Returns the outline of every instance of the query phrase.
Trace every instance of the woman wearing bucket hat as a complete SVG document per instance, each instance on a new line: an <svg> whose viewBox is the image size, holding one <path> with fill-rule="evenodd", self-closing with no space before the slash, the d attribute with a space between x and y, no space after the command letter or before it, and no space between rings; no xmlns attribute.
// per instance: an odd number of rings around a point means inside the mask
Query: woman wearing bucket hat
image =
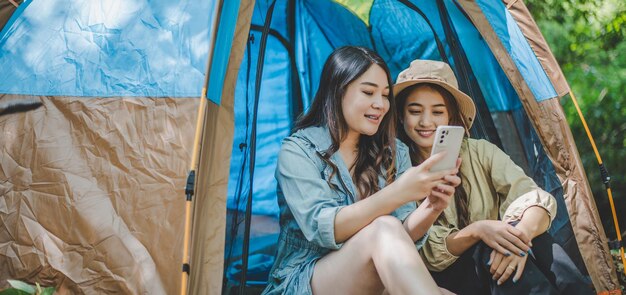
<svg viewBox="0 0 626 295"><path fill-rule="evenodd" d="M431 230L428 240L420 252L438 285L459 294L590 294L589 285L571 260L546 232L556 213L556 203L554 197L540 188L501 149L486 141L467 138L476 113L476 108L471 98L459 90L456 78L448 64L439 61L415 60L398 77L392 91L396 94L399 122L398 137L409 146L412 163L417 165L427 159L431 151L437 126L442 125L464 126L467 135L462 144L460 155L462 162L459 172L462 182L455 192L454 202L445 210Z"/></svg>
<svg viewBox="0 0 626 295"><path fill-rule="evenodd" d="M459 168L438 172L430 172L428 168L442 158L435 156L417 167L411 167L407 147L395 138L395 102L390 90L391 80L386 64L376 53L365 48L348 46L337 49L328 58L323 68L318 91L308 112L296 122L293 134L284 140L280 151L275 175L278 183L277 196L280 209L280 232L277 255L264 294L381 294L385 289L391 294L436 294L440 292L415 248L421 247L432 224L446 206L460 180L456 174ZM416 210L416 200L425 200Z"/></svg>

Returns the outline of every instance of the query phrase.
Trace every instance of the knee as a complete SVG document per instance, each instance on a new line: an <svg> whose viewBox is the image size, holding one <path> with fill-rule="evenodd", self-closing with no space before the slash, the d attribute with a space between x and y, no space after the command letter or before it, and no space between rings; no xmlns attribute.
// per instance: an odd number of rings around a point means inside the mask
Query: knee
<svg viewBox="0 0 626 295"><path fill-rule="evenodd" d="M419 260L421 258L417 255L417 251L412 251L412 254L408 253L407 249L415 249L414 244L405 228L400 220L392 216L381 216L375 219L352 238L352 242L361 245L362 253L368 255L372 258L391 255L392 256L416 255Z"/></svg>
<svg viewBox="0 0 626 295"><path fill-rule="evenodd" d="M374 230L380 232L391 232L399 230L405 231L401 221L395 217L388 215L378 217L372 221L368 227L370 227Z"/></svg>
<svg viewBox="0 0 626 295"><path fill-rule="evenodd" d="M369 224L356 233L350 240L354 243L362 243L369 246L374 246L381 242L391 242L393 241L398 242L402 240L411 240L401 221L395 217L391 216L381 216L376 218Z"/></svg>
<svg viewBox="0 0 626 295"><path fill-rule="evenodd" d="M372 242L378 239L393 240L397 238L408 234L404 228L400 220L392 216L380 216L375 219L368 225L362 230L364 234L370 242Z"/></svg>

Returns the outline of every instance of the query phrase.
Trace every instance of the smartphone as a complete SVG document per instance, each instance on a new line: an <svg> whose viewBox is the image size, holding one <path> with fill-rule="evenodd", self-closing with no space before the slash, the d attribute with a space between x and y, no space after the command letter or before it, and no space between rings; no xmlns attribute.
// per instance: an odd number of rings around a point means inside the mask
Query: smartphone
<svg viewBox="0 0 626 295"><path fill-rule="evenodd" d="M431 167L430 171L439 171L452 169L456 167L456 161L459 156L462 140L465 133L465 128L458 126L451 126L443 125L436 128L435 139L431 151L431 156L432 156L443 151L447 151L447 153L443 159Z"/></svg>

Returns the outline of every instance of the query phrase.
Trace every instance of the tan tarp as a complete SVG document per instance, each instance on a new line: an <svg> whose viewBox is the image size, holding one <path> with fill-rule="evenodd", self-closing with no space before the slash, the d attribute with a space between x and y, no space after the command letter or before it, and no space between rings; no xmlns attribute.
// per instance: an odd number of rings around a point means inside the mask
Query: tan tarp
<svg viewBox="0 0 626 295"><path fill-rule="evenodd" d="M34 111L0 117L0 140L3 148L0 158L0 289L6 287L6 279L16 279L56 286L61 294L121 293L126 294L176 294L180 292L185 197L184 189L191 156L199 98L111 98L39 97L2 95L0 101L33 98L41 100L45 105ZM191 258L190 294L220 294L222 280L226 193L233 132L233 102L234 88L254 5L253 1L242 1L225 83L221 105L209 104L204 126L195 202Z"/></svg>
<svg viewBox="0 0 626 295"><path fill-rule="evenodd" d="M32 112L0 116L0 140L3 149L0 155L0 289L7 287L6 279L16 279L56 286L61 294L121 293L126 294L176 294L180 291L185 197L184 189L191 156L199 98L134 98L35 97L12 95L0 95L0 102L19 99L39 99L44 106ZM205 121L195 205L191 260L190 294L220 293L223 264L226 190L233 132L233 100L234 88L254 5L252 1L242 1L233 47L226 76L221 107L210 103Z"/></svg>
<svg viewBox="0 0 626 295"><path fill-rule="evenodd" d="M13 2L12 2L8 0L0 0L0 32L4 27L5 25L16 9L15 3L16 4L20 5L18 4L22 3L22 0L13 0Z"/></svg>
<svg viewBox="0 0 626 295"><path fill-rule="evenodd" d="M158 98L120 98L34 97L44 103L43 107L31 112L0 116L0 139L2 150L0 157L0 289L6 286L6 279L20 279L59 287L62 294L120 293L125 294L176 294L180 287L181 252L184 208L184 188L193 139L198 98L180 99ZM23 96L3 95L0 101L28 98Z"/></svg>
<svg viewBox="0 0 626 295"><path fill-rule="evenodd" d="M555 168L564 190L564 197L575 236L585 263L597 292L611 291L619 288L615 267L610 256L607 241L587 179L570 130L562 109L558 101L558 97L538 103L503 45L478 6L474 1L463 0L459 2L488 44L516 91ZM510 2L513 15L553 83L559 95L563 95L569 92L569 88L557 63L522 1Z"/></svg>
<svg viewBox="0 0 626 295"><path fill-rule="evenodd" d="M189 284L189 294L220 294L222 285L226 218L226 204L228 180L234 128L234 96L235 86L248 35L254 5L254 1L241 1L238 18L222 94L220 106L209 103L205 120L203 126L203 134L201 143L199 167L197 176L196 195L194 199L194 212L190 263L191 269Z"/></svg>

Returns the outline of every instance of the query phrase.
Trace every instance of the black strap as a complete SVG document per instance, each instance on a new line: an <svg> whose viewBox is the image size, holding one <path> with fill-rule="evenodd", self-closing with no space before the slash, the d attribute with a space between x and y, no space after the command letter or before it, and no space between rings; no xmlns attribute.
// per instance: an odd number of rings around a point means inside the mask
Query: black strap
<svg viewBox="0 0 626 295"><path fill-rule="evenodd" d="M599 165L600 170L601 174L601 178L606 188L606 189L610 189L610 184L611 178L608 171L604 163Z"/></svg>
<svg viewBox="0 0 626 295"><path fill-rule="evenodd" d="M194 194L195 174L195 170L191 170L188 175L187 181L185 189L186 199L187 201L191 201Z"/></svg>
<svg viewBox="0 0 626 295"><path fill-rule="evenodd" d="M238 170L237 183L234 194L235 204L239 206L242 194L245 169L248 157L249 150L247 145L249 134L249 107L250 93L248 85L250 84L251 62L251 47L255 40L253 33L249 35L246 46L246 53L247 61L246 65L245 100L246 119L245 126L245 137L243 141L239 143L238 147L242 153L240 169ZM230 222L229 234L227 233L226 237L231 237L226 243L225 255L224 270L225 271L231 263L235 242L241 221L240 220L241 214L240 210L234 210L233 214L229 214ZM223 290L227 289L228 280L226 276L223 276Z"/></svg>
<svg viewBox="0 0 626 295"><path fill-rule="evenodd" d="M250 143L249 187L248 196L246 206L245 216L244 237L242 253L242 273L240 279L239 294L243 295L244 293L247 279L249 248L252 209L254 170L255 168L257 125L258 109L263 69L264 59L267 41L269 34L272 17L276 1L274 0L268 9L262 33L258 58L257 63L257 67L255 83L255 90L252 127Z"/></svg>
<svg viewBox="0 0 626 295"><path fill-rule="evenodd" d="M295 48L292 46L286 46L291 62L291 69L292 73L291 80L292 88L291 95L292 99L290 104L291 108L291 115L290 130L293 130L294 123L304 110L300 81L297 69L295 54ZM287 15L287 25L289 40L295 44L296 32L296 0L291 0L288 2Z"/></svg>

